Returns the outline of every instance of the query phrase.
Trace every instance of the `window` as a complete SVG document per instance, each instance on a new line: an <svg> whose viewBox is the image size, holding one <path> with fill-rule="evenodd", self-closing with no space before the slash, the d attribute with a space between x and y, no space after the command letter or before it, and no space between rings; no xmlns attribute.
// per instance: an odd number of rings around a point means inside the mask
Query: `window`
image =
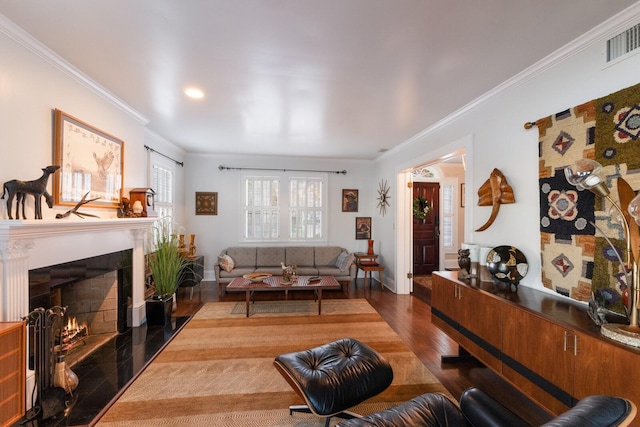
<svg viewBox="0 0 640 427"><path fill-rule="evenodd" d="M289 237L294 240L316 240L322 238L323 208L322 198L323 192L323 180L315 178L291 178L289 182L289 192L290 196L289 217Z"/></svg>
<svg viewBox="0 0 640 427"><path fill-rule="evenodd" d="M320 241L325 239L325 226L326 211L325 190L326 176L298 176L285 172L269 176L247 175L243 177L243 231L242 240L247 241ZM281 230L287 230L286 236L281 236Z"/></svg>
<svg viewBox="0 0 640 427"><path fill-rule="evenodd" d="M447 252L454 250L456 245L456 234L457 228L454 223L455 219L455 215L457 208L456 197L456 192L457 184L452 184L444 182L442 186L442 241L443 249Z"/></svg>
<svg viewBox="0 0 640 427"><path fill-rule="evenodd" d="M277 240L279 237L279 179L275 177L246 177L244 183L245 192L244 217L245 227L244 238L248 240Z"/></svg>
<svg viewBox="0 0 640 427"><path fill-rule="evenodd" d="M173 182L174 172L173 167L157 162L153 162L151 170L151 188L156 192L155 201L155 209L159 217L173 217Z"/></svg>

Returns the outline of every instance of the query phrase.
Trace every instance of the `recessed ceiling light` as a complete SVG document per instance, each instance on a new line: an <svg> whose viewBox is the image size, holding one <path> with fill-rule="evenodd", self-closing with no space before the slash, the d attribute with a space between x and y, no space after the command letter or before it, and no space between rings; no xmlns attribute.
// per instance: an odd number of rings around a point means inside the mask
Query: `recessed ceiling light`
<svg viewBox="0 0 640 427"><path fill-rule="evenodd" d="M186 89L185 90L185 94L189 97L195 99L200 99L204 97L204 92L200 89L194 87L190 87Z"/></svg>

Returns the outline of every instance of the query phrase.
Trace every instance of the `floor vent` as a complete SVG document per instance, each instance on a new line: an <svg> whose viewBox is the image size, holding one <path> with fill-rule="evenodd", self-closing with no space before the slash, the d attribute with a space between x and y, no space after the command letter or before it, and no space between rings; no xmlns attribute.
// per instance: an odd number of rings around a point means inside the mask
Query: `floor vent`
<svg viewBox="0 0 640 427"><path fill-rule="evenodd" d="M610 62L622 56L639 48L640 46L640 24L638 24L607 40L607 62Z"/></svg>

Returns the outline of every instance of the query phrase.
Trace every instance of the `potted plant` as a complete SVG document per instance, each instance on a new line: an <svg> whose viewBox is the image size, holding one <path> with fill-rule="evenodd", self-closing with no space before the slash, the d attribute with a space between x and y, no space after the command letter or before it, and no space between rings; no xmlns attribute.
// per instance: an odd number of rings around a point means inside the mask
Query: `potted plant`
<svg viewBox="0 0 640 427"><path fill-rule="evenodd" d="M188 261L180 251L178 237L173 231L172 223L169 218L162 218L155 223L152 239L152 252L148 257L149 268L153 278L154 294L146 301L147 325L163 325L170 321L173 304L174 295L183 274Z"/></svg>

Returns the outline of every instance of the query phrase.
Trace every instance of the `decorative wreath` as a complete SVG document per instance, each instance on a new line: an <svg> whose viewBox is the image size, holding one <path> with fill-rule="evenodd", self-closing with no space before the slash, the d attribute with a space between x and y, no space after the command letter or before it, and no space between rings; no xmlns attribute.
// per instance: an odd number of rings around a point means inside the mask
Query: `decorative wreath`
<svg viewBox="0 0 640 427"><path fill-rule="evenodd" d="M413 199L413 216L418 219L422 220L426 218L426 217L431 211L431 206L428 200L421 196Z"/></svg>

